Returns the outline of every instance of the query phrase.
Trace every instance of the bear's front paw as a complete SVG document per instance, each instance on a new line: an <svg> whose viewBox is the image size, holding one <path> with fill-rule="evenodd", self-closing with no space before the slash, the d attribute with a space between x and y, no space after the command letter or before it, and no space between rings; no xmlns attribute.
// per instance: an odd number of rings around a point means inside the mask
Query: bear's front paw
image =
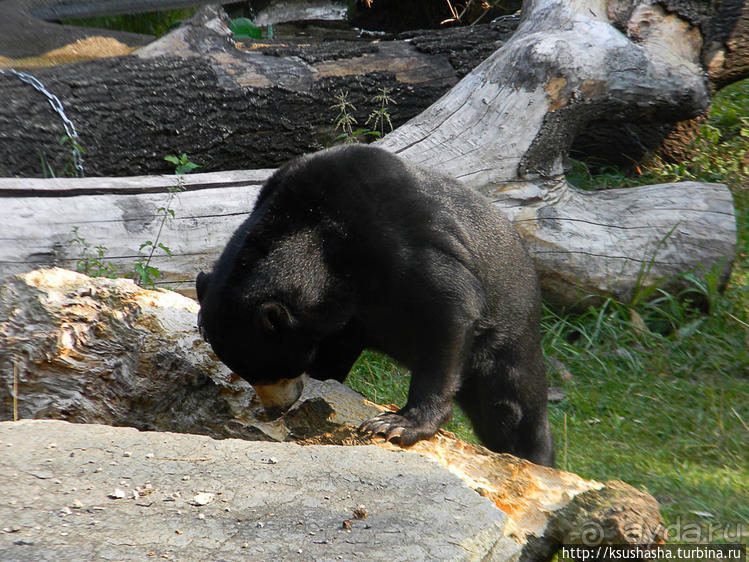
<svg viewBox="0 0 749 562"><path fill-rule="evenodd" d="M392 412L385 412L362 423L359 428L360 432L375 435L380 434L384 436L387 441L396 440L401 446L409 446L421 440L430 438L436 432L426 428L402 415Z"/></svg>

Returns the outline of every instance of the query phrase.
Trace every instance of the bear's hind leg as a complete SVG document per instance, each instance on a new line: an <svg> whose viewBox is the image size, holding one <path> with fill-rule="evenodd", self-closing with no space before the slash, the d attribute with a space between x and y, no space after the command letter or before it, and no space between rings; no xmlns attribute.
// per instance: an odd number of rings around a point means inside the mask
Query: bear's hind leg
<svg viewBox="0 0 749 562"><path fill-rule="evenodd" d="M541 350L526 349L518 354L514 361L497 361L489 372L475 372L466 379L456 397L458 402L472 422L475 433L486 447L496 452L506 452L541 465L554 466L554 447L547 414L547 385Z"/></svg>

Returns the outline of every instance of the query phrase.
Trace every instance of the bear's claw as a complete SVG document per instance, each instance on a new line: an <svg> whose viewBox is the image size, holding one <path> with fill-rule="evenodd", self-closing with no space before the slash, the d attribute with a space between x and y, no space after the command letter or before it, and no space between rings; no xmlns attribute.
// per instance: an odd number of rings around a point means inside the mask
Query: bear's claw
<svg viewBox="0 0 749 562"><path fill-rule="evenodd" d="M386 441L397 439L401 445L411 445L423 437L421 432L414 422L403 416L392 412L385 412L362 423L359 428L359 432L375 435L380 434L384 436Z"/></svg>

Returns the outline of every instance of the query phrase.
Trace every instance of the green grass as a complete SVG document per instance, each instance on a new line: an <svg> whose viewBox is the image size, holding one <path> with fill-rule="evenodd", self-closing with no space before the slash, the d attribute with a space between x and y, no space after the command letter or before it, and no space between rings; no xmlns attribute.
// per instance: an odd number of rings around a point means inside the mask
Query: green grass
<svg viewBox="0 0 749 562"><path fill-rule="evenodd" d="M654 495L660 501L667 524L707 523L726 526L749 522L749 427L749 343L745 289L734 288L716 303L714 313L708 316L668 295L661 295L661 301L636 309L610 301L606 307L589 309L588 313L565 317L547 309L543 324L546 356L556 358L573 374L572 380L564 380L558 372L550 372L550 383L563 389L568 398L550 407L551 424L556 431L558 451L565 449L560 429L567 419L567 458L560 457L559 466L598 480L621 479ZM674 330L657 331L675 320L679 318ZM693 512L711 513L711 517L697 515Z"/></svg>
<svg viewBox="0 0 749 562"><path fill-rule="evenodd" d="M410 381L410 373L383 354L367 350L359 358L346 381L348 385L362 394L372 401L384 405L393 404L401 408L406 403ZM454 418L444 425L443 429L453 432L460 438L475 443L479 443L471 428L468 419L458 406L454 405Z"/></svg>
<svg viewBox="0 0 749 562"><path fill-rule="evenodd" d="M621 479L656 496L671 536L684 542L746 542L749 535L749 287L749 160L749 80L722 89L714 102L710 119L695 142L695 154L689 161L671 165L655 158L639 168L639 174L630 177L611 167L593 176L584 162L575 163L572 182L589 188L633 185L688 180L727 182L734 196L739 234L737 256L730 282L722 295L694 278L691 293L672 295L658 290L651 301L633 305L611 301L581 312L565 313L546 306L542 326L551 385L561 388L567 397L550 405L550 418L556 440L558 466L595 480ZM356 365L348 383L374 401L404 405L407 393L408 376L383 356L365 353ZM468 422L459 413L446 429L475 442ZM709 312L704 312L691 303L699 295L709 302Z"/></svg>

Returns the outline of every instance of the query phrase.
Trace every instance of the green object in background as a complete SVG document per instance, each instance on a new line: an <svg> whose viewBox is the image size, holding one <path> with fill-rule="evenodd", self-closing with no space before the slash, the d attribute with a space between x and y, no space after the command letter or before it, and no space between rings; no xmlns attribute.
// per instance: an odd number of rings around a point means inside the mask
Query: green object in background
<svg viewBox="0 0 749 562"><path fill-rule="evenodd" d="M262 28L256 26L252 20L248 18L237 18L230 21L229 27L233 34L234 39L259 39L263 38L272 39L274 34L273 26L267 26L264 32Z"/></svg>

